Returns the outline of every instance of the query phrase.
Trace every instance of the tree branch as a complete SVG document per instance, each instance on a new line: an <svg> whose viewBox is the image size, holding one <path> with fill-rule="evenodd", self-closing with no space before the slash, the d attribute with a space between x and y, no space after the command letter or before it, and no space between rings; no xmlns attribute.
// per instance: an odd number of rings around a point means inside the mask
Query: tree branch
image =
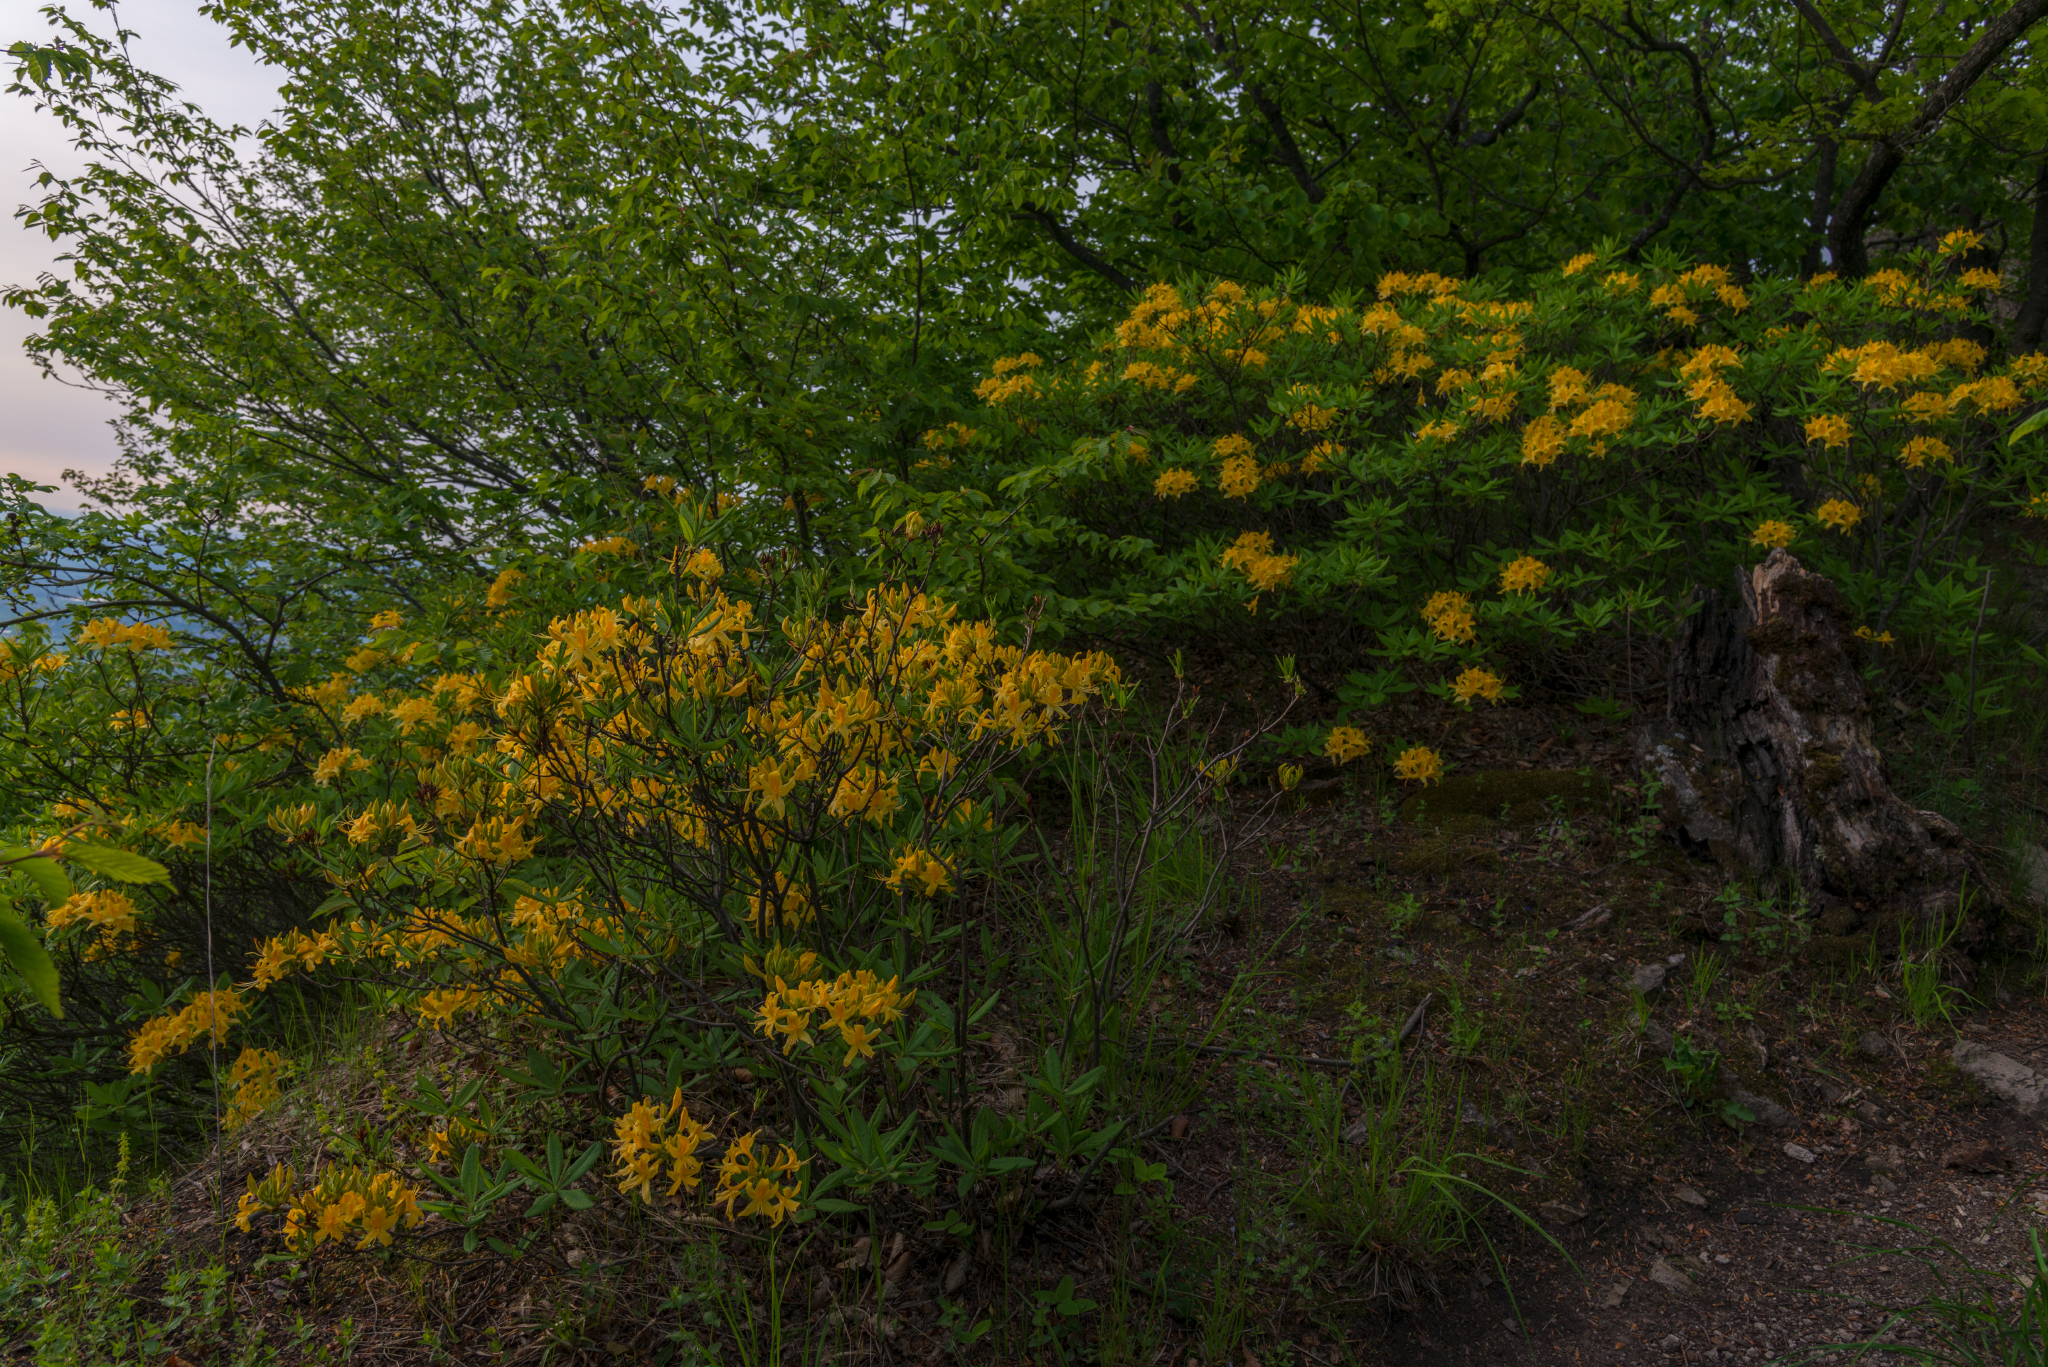
<svg viewBox="0 0 2048 1367"><path fill-rule="evenodd" d="M1985 26L1979 39L1966 51L1923 101L1911 124L1900 133L1886 135L1873 144L1861 170L1836 203L1829 227L1828 244L1836 270L1854 278L1868 273L1869 263L1866 235L1878 201L1906 160L1906 145L1932 131L2033 24L2048 13L2048 0L2023 0Z"/></svg>
<svg viewBox="0 0 2048 1367"><path fill-rule="evenodd" d="M1118 288L1127 292L1136 292L1139 287L1134 279L1079 242L1055 214L1041 207L1028 203L1012 214L1012 218L1035 223L1043 227L1052 240L1077 263L1107 280Z"/></svg>

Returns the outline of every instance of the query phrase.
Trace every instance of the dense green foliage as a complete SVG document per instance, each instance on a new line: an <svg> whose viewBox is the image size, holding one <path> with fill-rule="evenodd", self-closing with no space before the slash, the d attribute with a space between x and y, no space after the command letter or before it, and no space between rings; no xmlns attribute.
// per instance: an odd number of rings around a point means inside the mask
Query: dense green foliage
<svg viewBox="0 0 2048 1367"><path fill-rule="evenodd" d="M607 1139L611 1197L714 1188L730 1215L808 1219L905 1199L933 1220L1066 1200L1114 1170L1134 1192L1161 1175L1124 1141L1178 1105L1133 1022L1175 936L1232 894L1220 815L1243 740L1182 697L1132 696L1110 657L1257 659L1276 703L1315 694L1294 749L1356 760L1389 699L1426 692L1461 705L1546 693L1626 716L1699 591L1786 544L1839 582L1862 619L1870 676L1951 734L2012 709L2048 660L2024 576L2042 568L2048 439L2018 430L2047 394L2048 240L2034 4L1844 8L1578 4L1231 7L519 5L457 0L220 0L209 11L283 75L279 116L245 141L58 9L63 44L17 43L15 90L63 118L92 166L44 181L26 222L66 245L68 269L6 295L43 326L30 349L124 399L125 462L72 518L9 476L0 591L14 608L0 658L0 863L54 954L64 1028L15 991L0 1058L0 1134L27 1134L53 1110L104 1136L168 1123L209 1074L246 1121L278 1096L280 1017L312 1018L336 982L414 1032L459 1031L475 1076L439 1075L386 1133L340 1136L320 1177L279 1168L244 1203L285 1254L309 1258L342 1229L370 1250L429 1210L464 1244L513 1255L502 1212L588 1208ZM1040 1025L1009 1111L983 1106L969 1031L1004 982ZM170 881L133 890L37 884L34 852L88 835L164 861ZM735 1134L714 1177L680 1089L717 1089L743 1061L778 1143ZM1443 1156L1405 1213L1382 1172L1375 1207L1431 1245L1465 1237L1469 1175ZM1415 746L1394 772L1426 782L1441 757ZM1337 1161L1319 1207L1355 1202ZM989 928L1037 918L1018 949Z"/></svg>

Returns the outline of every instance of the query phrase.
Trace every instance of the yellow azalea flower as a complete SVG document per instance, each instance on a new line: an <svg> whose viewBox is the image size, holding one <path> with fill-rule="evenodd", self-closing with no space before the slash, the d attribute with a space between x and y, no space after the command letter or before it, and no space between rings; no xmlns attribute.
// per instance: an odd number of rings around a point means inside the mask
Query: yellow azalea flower
<svg viewBox="0 0 2048 1367"><path fill-rule="evenodd" d="M1805 426L1805 435L1808 442L1821 442L1827 449L1845 448L1850 443L1852 432L1850 421L1845 415L1823 415L1808 420Z"/></svg>
<svg viewBox="0 0 2048 1367"><path fill-rule="evenodd" d="M1333 727L1325 741L1324 754L1341 765L1369 753L1370 741L1359 728L1348 726Z"/></svg>
<svg viewBox="0 0 2048 1367"><path fill-rule="evenodd" d="M1422 607L1421 614L1438 639L1455 642L1469 642L1475 638L1474 621L1468 597L1460 592L1445 590L1433 594Z"/></svg>
<svg viewBox="0 0 2048 1367"><path fill-rule="evenodd" d="M1956 228L1948 233L1942 238L1937 251L1937 255L1944 258L1957 253L1976 249L1982 245L1984 239L1981 234L1966 228Z"/></svg>
<svg viewBox="0 0 2048 1367"><path fill-rule="evenodd" d="M1788 522L1772 519L1760 523L1751 534L1750 544L1770 548L1781 548L1790 544L1796 537L1796 530Z"/></svg>
<svg viewBox="0 0 2048 1367"><path fill-rule="evenodd" d="M1906 443L1898 452L1898 459L1910 469L1921 469L1931 462L1953 463L1954 453L1947 443L1936 437L1918 437Z"/></svg>
<svg viewBox="0 0 2048 1367"><path fill-rule="evenodd" d="M1229 497L1242 499L1247 497L1258 488L1261 480L1261 466L1255 457L1247 454L1238 454L1230 457L1224 461L1219 477L1219 488Z"/></svg>
<svg viewBox="0 0 2048 1367"><path fill-rule="evenodd" d="M1278 767L1277 775L1279 784L1283 791L1290 791L1298 785L1303 775L1303 769L1301 765L1295 764L1283 764Z"/></svg>
<svg viewBox="0 0 2048 1367"><path fill-rule="evenodd" d="M1868 625L1858 627L1854 634L1859 638L1881 646L1889 646L1893 644L1895 639L1889 631L1874 635Z"/></svg>
<svg viewBox="0 0 2048 1367"><path fill-rule="evenodd" d="M1183 469L1171 469L1163 472L1155 479L1153 486L1155 496L1163 498L1179 498L1199 487L1198 478L1190 471Z"/></svg>
<svg viewBox="0 0 2048 1367"><path fill-rule="evenodd" d="M486 606L495 609L503 609L511 604L515 588L526 576L518 567L506 567L497 575L486 594Z"/></svg>
<svg viewBox="0 0 2048 1367"><path fill-rule="evenodd" d="M1816 519L1823 525L1845 532L1850 530L1862 520L1864 513L1858 505L1843 499L1832 499L1823 503L1816 511Z"/></svg>
<svg viewBox="0 0 2048 1367"><path fill-rule="evenodd" d="M1500 590L1509 593L1522 593L1538 591L1543 587L1551 573L1551 569L1541 561L1526 554L1503 567L1499 579Z"/></svg>
<svg viewBox="0 0 2048 1367"><path fill-rule="evenodd" d="M1443 771L1441 760L1437 753L1427 747L1412 747L1400 754L1393 767L1398 778L1426 785L1441 778Z"/></svg>
<svg viewBox="0 0 2048 1367"><path fill-rule="evenodd" d="M1484 668L1472 667L1461 673L1452 685L1453 696L1457 702L1468 705L1476 696L1497 704L1502 695L1504 681Z"/></svg>
<svg viewBox="0 0 2048 1367"><path fill-rule="evenodd" d="M1561 269L1561 273L1567 277L1575 275L1597 263L1599 257L1593 253L1584 253L1575 256L1566 261Z"/></svg>
<svg viewBox="0 0 2048 1367"><path fill-rule="evenodd" d="M1223 567L1237 569L1261 593L1272 591L1287 585L1299 560L1299 556L1274 554L1270 532L1244 532L1218 558Z"/></svg>

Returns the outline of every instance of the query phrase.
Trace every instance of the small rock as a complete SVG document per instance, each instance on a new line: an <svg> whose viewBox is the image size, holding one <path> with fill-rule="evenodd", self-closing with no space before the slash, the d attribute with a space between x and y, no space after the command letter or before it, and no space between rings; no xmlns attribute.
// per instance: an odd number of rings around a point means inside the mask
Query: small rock
<svg viewBox="0 0 2048 1367"><path fill-rule="evenodd" d="M2009 1009L2015 1005L2017 998L2001 984L1996 987L1994 994L1995 1001L2000 1008Z"/></svg>
<svg viewBox="0 0 2048 1367"><path fill-rule="evenodd" d="M1668 967L1675 968L1683 964L1686 956L1682 953L1670 955L1666 962Z"/></svg>
<svg viewBox="0 0 2048 1367"><path fill-rule="evenodd" d="M1881 1108L1871 1101L1864 1101L1855 1108L1855 1114L1863 1123L1875 1126L1885 1123L1885 1115Z"/></svg>
<svg viewBox="0 0 2048 1367"><path fill-rule="evenodd" d="M1601 1299L1600 1304L1601 1308L1610 1310L1620 1308L1629 1290L1629 1283L1622 1281L1614 1283Z"/></svg>
<svg viewBox="0 0 2048 1367"><path fill-rule="evenodd" d="M1679 1351L1683 1346L1684 1340L1677 1334L1670 1334L1660 1341L1658 1346L1662 1351L1670 1353Z"/></svg>
<svg viewBox="0 0 2048 1367"><path fill-rule="evenodd" d="M1873 1191L1881 1196L1889 1196L1895 1194L1899 1189L1898 1184L1894 1182L1879 1172L1873 1175L1871 1186Z"/></svg>
<svg viewBox="0 0 2048 1367"><path fill-rule="evenodd" d="M1590 909L1566 924L1563 928L1568 931L1581 931L1596 928L1605 924L1612 920L1613 914L1611 909L1603 904Z"/></svg>
<svg viewBox="0 0 2048 1367"><path fill-rule="evenodd" d="M2021 852L2018 863L2032 901L2039 905L2048 906L2048 849L2037 844L2028 846Z"/></svg>
<svg viewBox="0 0 2048 1367"><path fill-rule="evenodd" d="M1875 1060L1889 1060L1895 1057L1895 1052L1890 1042L1882 1035L1874 1031L1864 1032L1859 1038L1856 1046L1858 1053Z"/></svg>
<svg viewBox="0 0 2048 1367"><path fill-rule="evenodd" d="M2031 1069L2011 1058L1970 1040L1958 1040L1951 1055L1959 1070L1976 1079L1991 1093L2010 1103L2024 1115L2036 1117L2048 1116L2048 1083Z"/></svg>
<svg viewBox="0 0 2048 1367"><path fill-rule="evenodd" d="M943 1294L950 1296L956 1293L964 1283L972 1264L972 1248L964 1248L946 1271L942 1286Z"/></svg>
<svg viewBox="0 0 2048 1367"><path fill-rule="evenodd" d="M1676 1293L1689 1295L1693 1290L1692 1281L1684 1272L1664 1258L1658 1257L1650 1266L1648 1274L1649 1280Z"/></svg>
<svg viewBox="0 0 2048 1367"><path fill-rule="evenodd" d="M1821 1080L1818 1089L1825 1104L1832 1105L1840 1101L1849 1094L1847 1090L1827 1080Z"/></svg>
<svg viewBox="0 0 2048 1367"><path fill-rule="evenodd" d="M1373 1133L1373 1120L1369 1117L1362 1117L1342 1132L1342 1139L1346 1144L1361 1145L1369 1141Z"/></svg>
<svg viewBox="0 0 2048 1367"><path fill-rule="evenodd" d="M1538 1209L1548 1223L1560 1226L1568 1226L1585 1218L1586 1210L1580 1207L1574 1207L1558 1201L1549 1201L1539 1204Z"/></svg>
<svg viewBox="0 0 2048 1367"><path fill-rule="evenodd" d="M1636 969L1632 976L1632 986L1639 992L1646 996L1654 993L1663 987L1670 968L1664 964L1647 964Z"/></svg>
<svg viewBox="0 0 2048 1367"><path fill-rule="evenodd" d="M1793 1113L1775 1101L1752 1092L1743 1086L1733 1073L1723 1069L1720 1080L1724 1097L1749 1110L1759 1124L1767 1128L1778 1129L1796 1128L1799 1122Z"/></svg>
<svg viewBox="0 0 2048 1367"><path fill-rule="evenodd" d="M1638 1228L1638 1236L1653 1247L1665 1247L1665 1237L1662 1232L1653 1226L1645 1225Z"/></svg>
<svg viewBox="0 0 2048 1367"><path fill-rule="evenodd" d="M1689 1186L1680 1186L1675 1189L1672 1194L1678 1200L1697 1207L1703 1208L1707 1206L1708 1202L1706 1197L1695 1189Z"/></svg>
<svg viewBox="0 0 2048 1367"><path fill-rule="evenodd" d="M1787 1142L1783 1147L1783 1151L1788 1157L1805 1164L1813 1164L1816 1160L1816 1154L1811 1150L1797 1143Z"/></svg>
<svg viewBox="0 0 2048 1367"><path fill-rule="evenodd" d="M1990 1173L2002 1170L2006 1162L2006 1154L1995 1141L1971 1141L1955 1146L1943 1154L1940 1165L1944 1168L1958 1168L1975 1173Z"/></svg>

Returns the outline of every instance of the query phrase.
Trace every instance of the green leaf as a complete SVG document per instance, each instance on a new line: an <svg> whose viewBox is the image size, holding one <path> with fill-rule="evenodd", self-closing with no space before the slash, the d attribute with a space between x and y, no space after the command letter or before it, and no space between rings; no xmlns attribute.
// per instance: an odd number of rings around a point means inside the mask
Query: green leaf
<svg viewBox="0 0 2048 1367"><path fill-rule="evenodd" d="M45 857L18 859L5 867L28 877L49 907L55 907L66 901L72 894L71 883L53 859Z"/></svg>
<svg viewBox="0 0 2048 1367"><path fill-rule="evenodd" d="M2048 407L2031 415L2018 424L2008 436L2008 445L2016 444L2021 438L2028 436L2048 425Z"/></svg>
<svg viewBox="0 0 2048 1367"><path fill-rule="evenodd" d="M0 902L0 952L29 985L41 1003L55 1016L62 1017L57 970L43 946L33 933L14 916L10 905Z"/></svg>
<svg viewBox="0 0 2048 1367"><path fill-rule="evenodd" d="M90 871L115 880L128 883L146 883L169 882L169 873L165 867L145 857L109 847L84 844L70 844L63 849L61 857Z"/></svg>

